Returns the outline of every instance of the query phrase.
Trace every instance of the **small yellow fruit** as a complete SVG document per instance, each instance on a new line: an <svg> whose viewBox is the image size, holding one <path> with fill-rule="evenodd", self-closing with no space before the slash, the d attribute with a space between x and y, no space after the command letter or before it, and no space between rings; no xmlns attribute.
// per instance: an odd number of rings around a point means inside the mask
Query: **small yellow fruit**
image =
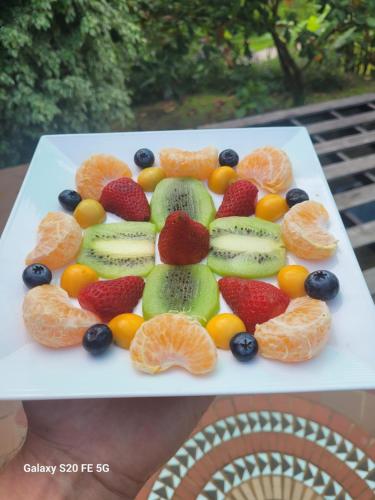
<svg viewBox="0 0 375 500"><path fill-rule="evenodd" d="M60 282L60 286L67 292L70 297L76 298L80 292L85 286L98 280L98 276L96 272L88 266L81 264L74 264L67 267L64 271L61 276Z"/></svg>
<svg viewBox="0 0 375 500"><path fill-rule="evenodd" d="M256 206L255 215L260 218L273 222L279 219L287 212L289 208L286 202L285 198L277 194L268 194L259 200Z"/></svg>
<svg viewBox="0 0 375 500"><path fill-rule="evenodd" d="M136 314L130 313L125 313L117 316L112 319L108 324L108 326L111 330L113 335L114 342L121 347L125 349L129 349L136 332L144 321L142 317Z"/></svg>
<svg viewBox="0 0 375 500"><path fill-rule="evenodd" d="M73 213L73 215L79 224L82 228L86 228L93 225L103 223L106 218L106 213L103 207L97 200L91 199L85 199L79 203Z"/></svg>
<svg viewBox="0 0 375 500"><path fill-rule="evenodd" d="M223 166L214 169L210 175L208 179L208 185L211 190L212 191L218 194L224 194L230 183L234 182L237 178L237 174L235 170L228 166Z"/></svg>
<svg viewBox="0 0 375 500"><path fill-rule="evenodd" d="M245 325L241 319L237 316L231 313L223 313L215 316L210 319L206 326L207 331L209 332L216 346L222 349L230 350L230 341L233 336L237 333L246 331Z"/></svg>
<svg viewBox="0 0 375 500"><path fill-rule="evenodd" d="M137 181L145 192L153 192L156 186L160 181L166 177L165 171L160 167L149 167L141 171L138 177Z"/></svg>
<svg viewBox="0 0 375 500"><path fill-rule="evenodd" d="M290 298L297 298L306 295L306 292L304 287L304 283L309 273L308 269L303 266L299 265L288 265L281 268L277 276L278 282L280 289L286 293Z"/></svg>

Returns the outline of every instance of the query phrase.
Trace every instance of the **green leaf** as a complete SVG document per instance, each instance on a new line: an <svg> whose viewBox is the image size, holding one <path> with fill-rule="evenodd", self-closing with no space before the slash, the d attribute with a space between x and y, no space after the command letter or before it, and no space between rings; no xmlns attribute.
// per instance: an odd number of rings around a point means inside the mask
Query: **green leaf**
<svg viewBox="0 0 375 500"><path fill-rule="evenodd" d="M314 15L313 15L308 18L306 26L307 30L308 30L311 32L315 32L319 30L320 26L320 22L318 17Z"/></svg>
<svg viewBox="0 0 375 500"><path fill-rule="evenodd" d="M333 43L332 46L333 49L336 50L342 47L351 41L351 37L356 30L356 26L353 26L339 36L336 39Z"/></svg>

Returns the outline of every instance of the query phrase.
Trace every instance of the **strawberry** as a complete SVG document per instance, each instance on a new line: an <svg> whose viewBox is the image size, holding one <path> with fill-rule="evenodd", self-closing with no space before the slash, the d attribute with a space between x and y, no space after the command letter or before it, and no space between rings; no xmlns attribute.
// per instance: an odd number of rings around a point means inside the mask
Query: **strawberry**
<svg viewBox="0 0 375 500"><path fill-rule="evenodd" d="M103 189L101 194L100 201L106 211L111 212L126 220L137 221L148 221L150 218L150 209L148 201L141 186L131 179L127 177L122 177L108 183Z"/></svg>
<svg viewBox="0 0 375 500"><path fill-rule="evenodd" d="M222 202L216 214L216 218L234 216L249 216L254 214L257 198L258 190L256 186L249 181L241 179L230 184L225 192Z"/></svg>
<svg viewBox="0 0 375 500"><path fill-rule="evenodd" d="M114 317L121 313L132 312L142 295L144 287L144 280L137 276L127 276L121 278L103 281L99 281L89 284L79 293L78 298L81 307L97 314L104 322L108 322Z"/></svg>
<svg viewBox="0 0 375 500"><path fill-rule="evenodd" d="M271 284L261 281L230 277L226 277L219 280L219 288L225 300L235 314L239 316L245 324L248 332L253 333L257 324L263 323L283 313L286 309L289 303L289 298L283 291Z"/></svg>
<svg viewBox="0 0 375 500"><path fill-rule="evenodd" d="M184 211L175 211L168 216L159 237L158 246L161 260L165 263L175 265L181 265L194 264L200 262L209 253L209 232L205 226L194 220Z"/></svg>

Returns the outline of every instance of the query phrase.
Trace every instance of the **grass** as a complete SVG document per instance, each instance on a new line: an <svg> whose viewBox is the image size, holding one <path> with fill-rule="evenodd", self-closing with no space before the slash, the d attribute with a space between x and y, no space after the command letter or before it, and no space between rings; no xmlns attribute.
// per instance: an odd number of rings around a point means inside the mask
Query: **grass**
<svg viewBox="0 0 375 500"><path fill-rule="evenodd" d="M152 130L194 128L200 125L222 121L238 117L239 103L233 95L213 92L187 96L180 102L174 101L164 101L138 107L134 110L136 118L135 128L139 130ZM315 92L307 95L305 104L315 103L371 92L375 89L373 81L367 81L357 77L351 77L343 89L324 92ZM283 94L273 94L271 99L262 103L262 112L288 108L293 106L291 98Z"/></svg>
<svg viewBox="0 0 375 500"><path fill-rule="evenodd" d="M273 42L272 38L270 34L266 33L266 34L256 37L251 37L250 40L250 45L252 52L257 52L273 46Z"/></svg>

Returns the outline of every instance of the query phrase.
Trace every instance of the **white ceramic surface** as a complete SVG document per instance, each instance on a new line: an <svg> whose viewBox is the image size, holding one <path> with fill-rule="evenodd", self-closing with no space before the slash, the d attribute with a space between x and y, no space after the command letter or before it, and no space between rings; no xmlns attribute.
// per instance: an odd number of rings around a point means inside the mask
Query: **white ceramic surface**
<svg viewBox="0 0 375 500"><path fill-rule="evenodd" d="M140 396L156 396L261 393L375 388L375 309L308 134L303 127L283 127L279 128L259 128L91 134L43 136L40 140L27 175L0 242L0 316L1 320L0 363L0 399L29 399ZM110 153L126 161L132 167L136 178L138 170L133 161L134 152L141 147L148 147L156 153L163 147L173 146L193 150L212 144L220 150L230 147L236 150L241 157L257 147L271 144L284 149L292 161L296 186L305 189L312 199L321 201L329 211L331 219L329 229L339 240L338 253L330 260L316 263L305 262L288 255L288 263L302 263L311 270L326 268L338 275L342 292L329 304L333 317L333 324L328 345L318 357L308 362L290 365L264 359L259 356L250 364L242 364L236 361L229 352L220 351L216 370L207 376L195 377L180 369L175 369L153 376L137 372L132 366L127 351L114 347L101 357L93 358L80 347L52 351L35 343L28 335L23 325L21 310L23 298L26 291L21 278L25 255L34 246L38 222L48 211L61 210L57 198L59 192L66 188L74 188L74 172L82 161L94 153ZM54 273L53 283L58 283L60 273ZM117 220L116 216L108 216L108 221ZM222 197L214 196L216 205ZM228 310L222 300L222 311Z"/></svg>

